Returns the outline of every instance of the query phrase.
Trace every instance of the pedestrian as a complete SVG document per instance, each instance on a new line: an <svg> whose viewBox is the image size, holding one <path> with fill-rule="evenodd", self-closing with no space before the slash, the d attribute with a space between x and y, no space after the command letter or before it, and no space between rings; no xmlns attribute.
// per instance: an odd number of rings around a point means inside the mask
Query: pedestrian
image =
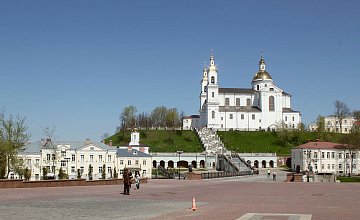
<svg viewBox="0 0 360 220"><path fill-rule="evenodd" d="M267 172L267 177L270 178L270 169L268 169Z"/></svg>
<svg viewBox="0 0 360 220"><path fill-rule="evenodd" d="M130 191L131 181L129 170L126 168L124 168L123 175L124 192L123 194L126 195L130 195Z"/></svg>
<svg viewBox="0 0 360 220"><path fill-rule="evenodd" d="M139 171L135 171L135 175L136 189L139 189L140 185L140 181L141 177L140 176L140 172Z"/></svg>
<svg viewBox="0 0 360 220"><path fill-rule="evenodd" d="M276 172L274 170L273 175L273 181L276 181Z"/></svg>

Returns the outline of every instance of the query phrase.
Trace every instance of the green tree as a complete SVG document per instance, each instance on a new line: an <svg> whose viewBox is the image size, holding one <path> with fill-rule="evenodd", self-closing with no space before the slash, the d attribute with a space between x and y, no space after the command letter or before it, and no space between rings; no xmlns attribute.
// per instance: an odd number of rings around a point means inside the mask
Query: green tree
<svg viewBox="0 0 360 220"><path fill-rule="evenodd" d="M90 163L89 165L88 170L88 176L89 180L92 180L93 178L93 167Z"/></svg>
<svg viewBox="0 0 360 220"><path fill-rule="evenodd" d="M114 167L113 176L116 180L118 178L118 174L116 170L116 167Z"/></svg>
<svg viewBox="0 0 360 220"><path fill-rule="evenodd" d="M24 177L26 181L29 181L31 177L31 168L30 170L27 166L24 170Z"/></svg>
<svg viewBox="0 0 360 220"><path fill-rule="evenodd" d="M68 179L68 173L67 175L61 167L60 166L58 177L60 179Z"/></svg>
<svg viewBox="0 0 360 220"><path fill-rule="evenodd" d="M81 179L81 170L79 169L77 169L77 179Z"/></svg>
<svg viewBox="0 0 360 220"><path fill-rule="evenodd" d="M3 110L0 114L0 179L7 178L11 170L19 166L17 158L16 158L19 151L24 147L28 140L29 140L30 136L27 132L27 128L25 124L25 117L18 116L14 117L11 115L7 118Z"/></svg>
<svg viewBox="0 0 360 220"><path fill-rule="evenodd" d="M47 180L47 177L48 171L47 167L43 167L42 170L42 178L43 180Z"/></svg>
<svg viewBox="0 0 360 220"><path fill-rule="evenodd" d="M342 145L340 147L349 153L350 161L350 170L349 174L350 176L353 172L353 168L354 160L356 157L356 153L358 153L360 149L360 132L358 131L352 131L350 134L341 136L340 141L340 142ZM345 166L346 168L346 163Z"/></svg>
<svg viewBox="0 0 360 220"><path fill-rule="evenodd" d="M106 168L104 163L102 169L102 175L101 173L102 179L105 179L106 177L106 169L105 171Z"/></svg>

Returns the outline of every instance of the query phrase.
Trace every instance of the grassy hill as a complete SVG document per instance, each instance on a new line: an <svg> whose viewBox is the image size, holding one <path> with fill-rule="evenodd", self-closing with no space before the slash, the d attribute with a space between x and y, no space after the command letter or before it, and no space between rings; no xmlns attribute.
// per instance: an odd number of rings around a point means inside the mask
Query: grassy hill
<svg viewBox="0 0 360 220"><path fill-rule="evenodd" d="M228 131L226 132L218 132L218 134L228 150L238 152L255 153L262 152L277 153L277 155L290 155L291 151L291 148L305 143L309 140L316 140L337 142L342 135L337 133L324 133L320 134L312 132L301 132L297 131L281 133L283 132L262 132L256 131L252 132L240 131ZM157 130L140 130L140 143L150 146L151 152L175 152L179 150L186 152L201 152L204 150L195 132L191 131L187 131ZM130 141L130 131L124 131L107 138L106 143L110 140L112 140L114 146L126 146Z"/></svg>
<svg viewBox="0 0 360 220"><path fill-rule="evenodd" d="M191 131L184 131L178 130L174 131L170 130L140 130L140 143L150 146L151 152L175 152L179 150L186 152L201 152L205 150L202 145L195 132ZM106 144L110 140L112 140L114 146L125 146L129 144L130 140L130 131L124 131L116 134L106 139Z"/></svg>

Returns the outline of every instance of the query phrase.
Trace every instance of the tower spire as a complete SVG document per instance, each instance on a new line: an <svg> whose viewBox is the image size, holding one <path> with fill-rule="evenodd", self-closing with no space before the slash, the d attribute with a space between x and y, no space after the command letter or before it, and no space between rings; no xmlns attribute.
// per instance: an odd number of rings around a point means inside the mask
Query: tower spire
<svg viewBox="0 0 360 220"><path fill-rule="evenodd" d="M263 54L263 50L261 50L261 58L259 62L259 71L260 71L264 72L266 69L265 60L264 62Z"/></svg>
<svg viewBox="0 0 360 220"><path fill-rule="evenodd" d="M209 66L210 70L215 70L216 72L216 67L214 57L214 53L213 49L211 49L210 60L210 68Z"/></svg>

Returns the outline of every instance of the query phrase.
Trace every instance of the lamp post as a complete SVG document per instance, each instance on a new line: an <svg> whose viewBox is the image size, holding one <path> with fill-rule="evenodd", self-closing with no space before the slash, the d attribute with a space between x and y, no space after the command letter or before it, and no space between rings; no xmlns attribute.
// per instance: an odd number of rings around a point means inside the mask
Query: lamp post
<svg viewBox="0 0 360 220"><path fill-rule="evenodd" d="M179 155L178 166L179 179L180 181L180 155L184 152L182 151L176 151L178 154Z"/></svg>
<svg viewBox="0 0 360 220"><path fill-rule="evenodd" d="M311 169L312 171L311 166L311 152L313 151L309 150L306 150L307 154L307 163L308 167L307 171L308 169L307 178L307 182L309 182L310 172Z"/></svg>

